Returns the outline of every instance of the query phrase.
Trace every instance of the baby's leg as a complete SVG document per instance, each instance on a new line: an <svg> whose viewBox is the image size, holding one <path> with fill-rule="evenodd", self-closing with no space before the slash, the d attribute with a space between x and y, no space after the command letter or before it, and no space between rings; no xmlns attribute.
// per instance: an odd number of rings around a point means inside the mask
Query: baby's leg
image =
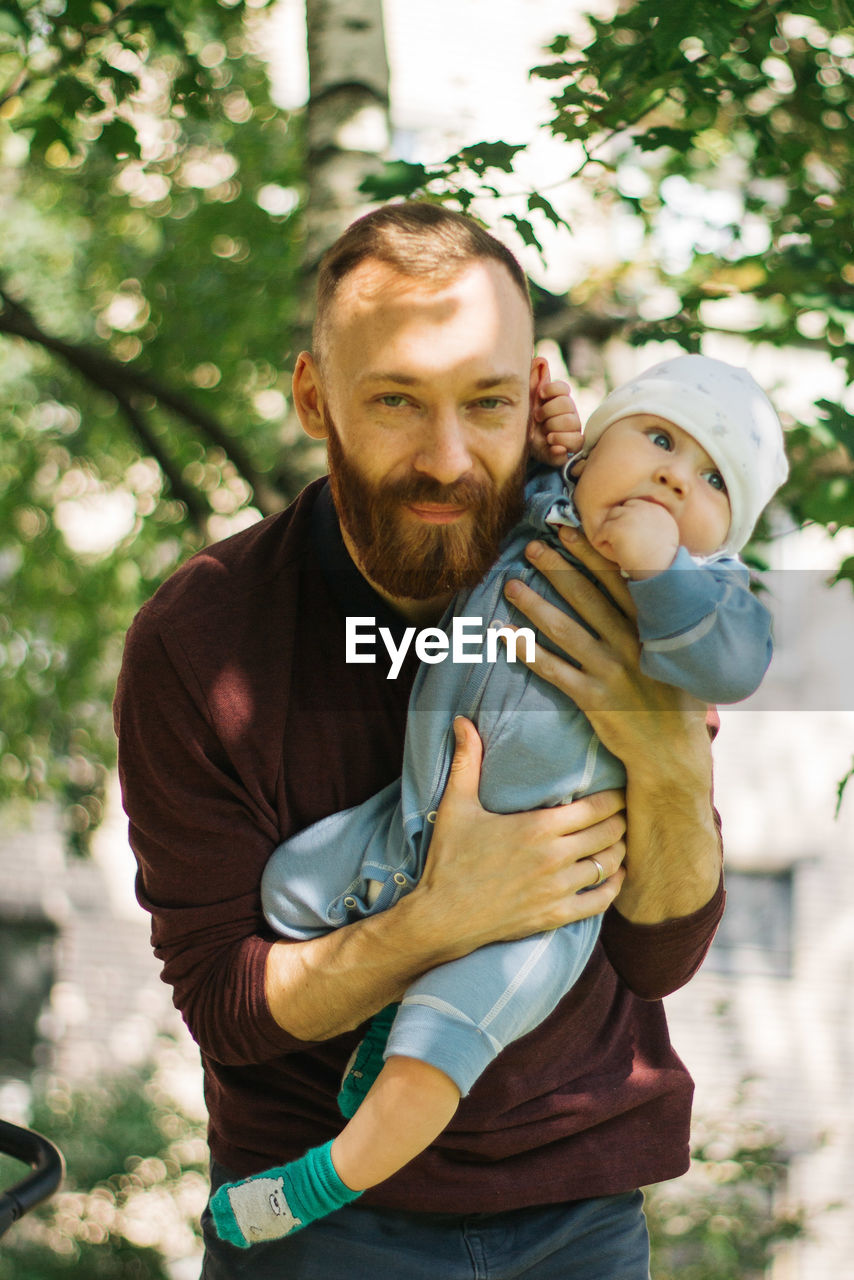
<svg viewBox="0 0 854 1280"><path fill-rule="evenodd" d="M220 1237L244 1249L257 1242L283 1238L355 1200L364 1190L386 1180L424 1150L447 1127L457 1108L461 1094L452 1080L436 1067L411 1058L393 1057L387 1061L355 1116L333 1142L307 1152L303 1158L235 1183L222 1185L211 1199L213 1222Z"/></svg>
<svg viewBox="0 0 854 1280"><path fill-rule="evenodd" d="M397 1172L428 1147L446 1127L456 1112L460 1098L460 1091L454 1082L439 1068L413 1058L394 1056L387 1059L380 1073L359 1109L332 1144L331 1156L336 1169L343 1182L355 1191L362 1191L383 1181Z"/></svg>

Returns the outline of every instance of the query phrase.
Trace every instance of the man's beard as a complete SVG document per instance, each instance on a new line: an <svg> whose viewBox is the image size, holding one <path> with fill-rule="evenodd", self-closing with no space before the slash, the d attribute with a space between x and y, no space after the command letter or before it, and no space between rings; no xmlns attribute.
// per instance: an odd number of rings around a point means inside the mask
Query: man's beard
<svg viewBox="0 0 854 1280"><path fill-rule="evenodd" d="M329 415L325 413L331 490L340 521L359 554L359 567L370 580L393 597L423 601L474 585L494 563L503 537L521 516L526 457L523 453L514 472L499 489L488 481L465 475L449 486L416 472L399 481L373 484L344 453L336 428ZM449 524L416 523L404 516L403 507L425 503L465 507L470 515Z"/></svg>

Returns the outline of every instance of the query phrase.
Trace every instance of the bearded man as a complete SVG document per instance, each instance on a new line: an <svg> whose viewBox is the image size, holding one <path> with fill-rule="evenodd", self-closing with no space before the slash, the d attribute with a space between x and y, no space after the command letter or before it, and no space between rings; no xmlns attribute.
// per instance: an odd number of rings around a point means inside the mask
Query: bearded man
<svg viewBox="0 0 854 1280"><path fill-rule="evenodd" d="M411 650L395 680L380 664L347 666L347 616L372 616L398 639L407 625L434 625L456 591L482 577L518 512L532 409L541 376L524 273L507 249L468 217L412 201L382 208L357 221L326 254L319 276L314 348L296 361L292 397L305 431L328 442L329 477L311 483L287 510L191 558L140 612L129 634L116 703L122 783L142 905L151 913L154 950L203 1059L214 1186L283 1163L332 1138L342 1126L335 1101L344 1068L367 1023L422 973L478 947L605 912L600 941L581 980L542 1026L498 1055L435 1145L399 1174L305 1231L240 1252L206 1231L205 1280L387 1276L407 1280L483 1276L639 1280L649 1272L639 1186L685 1171L692 1082L669 1043L660 997L685 982L701 962L722 910L720 848L710 802L711 768L705 706L642 675L633 623L590 580L546 548L536 566L591 625L593 636L526 587L513 600L561 653L541 651L534 669L576 702L627 771L627 793L605 792L544 811L507 815L486 812L477 801L481 745L471 724L462 731L421 882L391 909L307 942L275 939L262 919L259 886L266 859L285 837L375 794L400 773L408 695L417 665ZM581 539L572 550L595 577L605 564ZM607 878L591 890L588 859L595 855Z"/></svg>

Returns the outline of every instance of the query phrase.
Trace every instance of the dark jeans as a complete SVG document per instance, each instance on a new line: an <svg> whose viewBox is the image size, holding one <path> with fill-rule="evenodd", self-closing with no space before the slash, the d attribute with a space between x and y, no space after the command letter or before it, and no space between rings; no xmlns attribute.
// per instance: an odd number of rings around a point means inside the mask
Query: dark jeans
<svg viewBox="0 0 854 1280"><path fill-rule="evenodd" d="M639 1192L495 1214L445 1215L379 1211L353 1204L281 1241L259 1244L243 1251L217 1239L207 1209L202 1219L206 1250L201 1280L522 1280L649 1280L649 1242ZM212 1167L212 1189L235 1178L215 1163Z"/></svg>

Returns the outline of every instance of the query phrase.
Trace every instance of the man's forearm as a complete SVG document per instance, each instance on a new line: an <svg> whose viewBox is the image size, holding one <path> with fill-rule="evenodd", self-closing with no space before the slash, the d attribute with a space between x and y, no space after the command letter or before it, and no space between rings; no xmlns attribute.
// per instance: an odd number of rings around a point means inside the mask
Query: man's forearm
<svg viewBox="0 0 854 1280"><path fill-rule="evenodd" d="M420 920L413 894L387 911L308 941L276 943L269 952L266 973L267 1000L272 1017L282 1028L300 1040L313 1041L329 1039L354 1029L388 1004L400 999L407 986L419 975L450 957Z"/></svg>
<svg viewBox="0 0 854 1280"><path fill-rule="evenodd" d="M615 905L622 915L637 924L655 924L689 915L706 905L714 895L720 882L722 859L720 837L711 801L711 763L705 731L692 742L682 739L686 752L671 771L666 766L650 772L645 768L629 768L626 792L628 812L626 878Z"/></svg>
<svg viewBox="0 0 854 1280"><path fill-rule="evenodd" d="M472 902L459 906L445 884L433 886L426 876L412 893L387 910L309 941L276 943L271 949L267 960L266 987L268 1006L276 1023L296 1038L309 1041L329 1039L353 1029L390 1003L401 999L407 987L426 971L467 954L483 944L498 940L494 920L486 908L481 922Z"/></svg>

